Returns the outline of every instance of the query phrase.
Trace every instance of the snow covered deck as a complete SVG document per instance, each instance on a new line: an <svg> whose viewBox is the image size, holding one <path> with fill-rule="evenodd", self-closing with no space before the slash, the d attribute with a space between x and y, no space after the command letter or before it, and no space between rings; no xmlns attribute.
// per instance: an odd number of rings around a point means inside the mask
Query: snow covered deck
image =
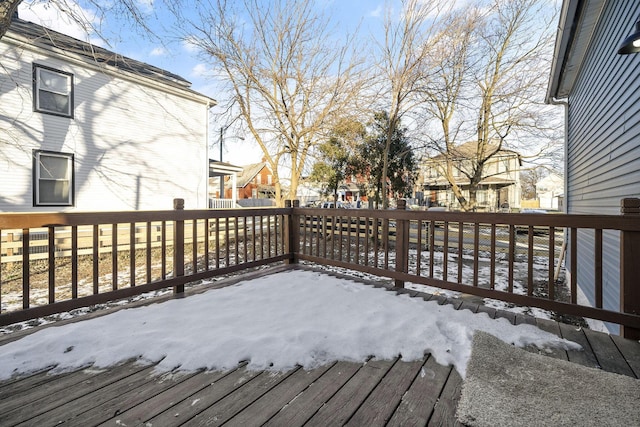
<svg viewBox="0 0 640 427"><path fill-rule="evenodd" d="M7 425L93 425L129 426L226 425L320 426L333 425L456 425L455 413L463 380L455 367L440 365L432 354L406 362L398 358L370 359L365 362L336 361L308 370L299 366L276 371L247 369L247 361L230 368L210 371L200 370L183 373L171 371L158 374L154 370L162 361L144 365L130 361L106 368L98 367L77 369L63 374L49 375L46 369L36 373L0 382L0 425ZM485 312L492 318L505 318L513 325L527 323L580 344L584 351L547 348L541 354L640 379L640 343L568 325L476 305L465 301L389 287L389 293L398 292L444 305L449 304L458 311ZM0 344L28 334L28 330L0 338ZM524 347L531 351L540 352L536 347ZM476 315L479 323L487 316Z"/></svg>

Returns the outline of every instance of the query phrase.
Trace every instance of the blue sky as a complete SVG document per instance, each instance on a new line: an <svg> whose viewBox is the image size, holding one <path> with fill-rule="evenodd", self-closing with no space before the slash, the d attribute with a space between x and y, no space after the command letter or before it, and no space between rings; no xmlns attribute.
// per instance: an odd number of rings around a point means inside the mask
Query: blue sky
<svg viewBox="0 0 640 427"><path fill-rule="evenodd" d="M214 98L219 98L215 88L215 83L206 77L208 67L198 56L197 52L187 44L163 31L163 27L171 26L172 20L170 15L154 4L154 0L139 0L140 8L148 13L146 21L157 34L164 35L162 41L145 38L126 20L110 14L106 15L101 23L101 34L105 37L108 44L98 38L96 34L89 34L53 7L50 2L38 0L24 0L19 9L20 17L81 39L89 39L95 43L124 55L159 67L180 75L193 83L192 88ZM315 3L319 9L325 9L335 21L339 28L353 31L359 24L364 34L382 27L384 0L319 0ZM67 4L96 24L95 11L83 1L64 0Z"/></svg>
<svg viewBox="0 0 640 427"><path fill-rule="evenodd" d="M163 9L160 0L137 0L141 10L147 14L145 22L159 36L160 40L146 37L132 25L131 21L113 13L108 13L98 18L99 13L86 0L24 0L19 9L20 17L82 40L87 40L128 57L148 63L179 75L191 82L193 89L215 99L221 100L223 96L218 89L218 83L208 75L210 69L192 46L165 29L171 26L174 21L170 13ZM383 29L385 0L316 0L316 7L330 16L338 31L352 32L359 26L360 35L366 37ZM232 135L225 135L223 160L241 165L260 161L263 155L255 143L248 139L242 140ZM53 5L61 2L76 15L82 15L93 27L100 28L100 37L95 33L84 29ZM211 158L219 159L218 131L219 126L213 117L210 138ZM389 0L393 3L399 4L399 0Z"/></svg>

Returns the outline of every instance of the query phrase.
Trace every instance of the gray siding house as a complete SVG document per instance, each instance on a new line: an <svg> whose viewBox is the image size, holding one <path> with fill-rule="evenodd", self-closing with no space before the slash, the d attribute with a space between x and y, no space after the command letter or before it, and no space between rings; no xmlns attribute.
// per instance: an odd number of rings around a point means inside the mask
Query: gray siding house
<svg viewBox="0 0 640 427"><path fill-rule="evenodd" d="M562 7L547 98L547 102L564 104L566 116L566 140L565 210L571 214L603 214L620 215L620 199L627 197L640 197L640 67L640 54L622 55L617 53L622 41L635 31L635 23L640 17L640 0L620 1L595 0L591 1L564 0ZM603 244L603 308L617 310L620 306L620 238L617 232L605 232ZM594 305L593 276L593 235L578 233L578 258L577 281L590 303ZM617 327L606 325L613 332L617 332Z"/></svg>

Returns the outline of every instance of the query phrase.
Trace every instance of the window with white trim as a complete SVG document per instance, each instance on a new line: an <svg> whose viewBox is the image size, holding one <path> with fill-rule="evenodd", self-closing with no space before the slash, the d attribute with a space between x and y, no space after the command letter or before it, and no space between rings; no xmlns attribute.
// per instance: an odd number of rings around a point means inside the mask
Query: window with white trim
<svg viewBox="0 0 640 427"><path fill-rule="evenodd" d="M67 117L73 117L73 75L69 73L64 72L43 66L34 64L33 71L34 99L34 111Z"/></svg>
<svg viewBox="0 0 640 427"><path fill-rule="evenodd" d="M34 186L33 202L34 206L73 206L74 202L74 154L44 151L34 151L33 162Z"/></svg>

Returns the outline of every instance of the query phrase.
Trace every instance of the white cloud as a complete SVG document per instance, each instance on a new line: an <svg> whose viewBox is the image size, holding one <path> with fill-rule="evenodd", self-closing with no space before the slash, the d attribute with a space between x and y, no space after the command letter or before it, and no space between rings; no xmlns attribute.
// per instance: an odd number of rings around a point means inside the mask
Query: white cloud
<svg viewBox="0 0 640 427"><path fill-rule="evenodd" d="M196 38L192 36L190 36L182 40L182 44L184 49L189 52L191 53L195 53L199 51L198 42Z"/></svg>
<svg viewBox="0 0 640 427"><path fill-rule="evenodd" d="M193 67L190 73L190 76L201 77L208 77L211 75L211 71L207 65L202 63L199 63Z"/></svg>
<svg viewBox="0 0 640 427"><path fill-rule="evenodd" d="M61 10L56 3L34 0L32 1L25 1L19 5L19 14L20 18L43 26L56 31L84 41L89 41L94 33L93 28L99 25L99 20L94 12L83 8L73 1L64 2L66 10Z"/></svg>
<svg viewBox="0 0 640 427"><path fill-rule="evenodd" d="M166 49L163 47L157 47L153 49L152 49L150 53L149 52L150 56L156 56L154 57L160 56L164 56L168 53Z"/></svg>
<svg viewBox="0 0 640 427"><path fill-rule="evenodd" d="M376 9L372 10L367 14L369 17L373 17L377 18L381 17L384 9L383 5L378 5L378 7Z"/></svg>

